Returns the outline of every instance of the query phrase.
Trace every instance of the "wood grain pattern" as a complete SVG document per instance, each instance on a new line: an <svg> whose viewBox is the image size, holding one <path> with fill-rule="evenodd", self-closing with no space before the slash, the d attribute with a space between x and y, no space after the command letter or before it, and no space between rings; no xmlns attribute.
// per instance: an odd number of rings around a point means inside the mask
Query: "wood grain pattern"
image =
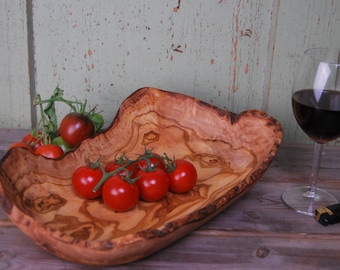
<svg viewBox="0 0 340 270"><path fill-rule="evenodd" d="M313 218L298 214L287 207L281 202L280 198L282 191L291 186L305 184L310 170L313 147L306 145L292 145L282 144L270 167L253 188L243 197L227 209L195 231L159 252L140 260L123 265L108 267L96 267L96 269L188 269L275 269L338 269L340 259L338 255L340 242L339 225L335 225L324 227L317 223ZM81 265L65 261L47 252L22 233L8 218L0 206L0 269L74 269L91 270L93 266ZM339 199L340 195L339 175L340 163L339 147L325 146L320 175L320 186L330 191ZM0 129L0 149L15 141L15 139L23 130L6 130Z"/></svg>
<svg viewBox="0 0 340 270"><path fill-rule="evenodd" d="M32 154L24 149L16 148L7 153L1 163L0 178L2 189L0 193L3 208L17 226L40 245L54 254L67 260L92 265L109 265L125 263L145 257L177 240L205 223L244 195L257 181L263 174L273 159L281 142L282 132L280 124L273 118L260 111L248 111L238 114L218 109L191 97L182 94L167 92L152 88L144 88L135 92L123 102L115 119L109 129L93 138L85 141L75 150L59 160L50 160ZM123 152L131 156L143 152L145 146L159 152L190 160L196 167L199 179L197 185L190 193L181 195L169 193L165 199L155 203L140 202L136 209L123 213L115 213L104 206L101 200L83 200L75 195L70 183L74 169L84 164L86 159L97 160L100 156L104 163L113 160L116 155Z"/></svg>

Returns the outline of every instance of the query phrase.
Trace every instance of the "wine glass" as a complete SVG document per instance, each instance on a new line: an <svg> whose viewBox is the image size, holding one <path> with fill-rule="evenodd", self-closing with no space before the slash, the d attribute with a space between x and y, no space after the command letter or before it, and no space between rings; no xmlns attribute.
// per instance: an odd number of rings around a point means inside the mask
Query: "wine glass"
<svg viewBox="0 0 340 270"><path fill-rule="evenodd" d="M292 91L292 104L294 115L299 125L302 129L315 143L313 160L311 173L308 186L288 188L282 195L282 201L297 212L311 216L313 216L316 208L322 207L337 203L337 199L333 195L322 189L317 188L317 184L320 161L324 144L336 139L340 136L340 49L332 48L311 48L304 52L303 60L295 76Z"/></svg>

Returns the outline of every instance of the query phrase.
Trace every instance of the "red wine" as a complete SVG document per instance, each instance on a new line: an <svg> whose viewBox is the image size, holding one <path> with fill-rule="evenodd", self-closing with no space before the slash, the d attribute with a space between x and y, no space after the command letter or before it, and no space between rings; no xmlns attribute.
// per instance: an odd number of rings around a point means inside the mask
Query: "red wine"
<svg viewBox="0 0 340 270"><path fill-rule="evenodd" d="M294 93L292 99L293 111L296 119L299 125L310 138L319 143L323 143L334 140L340 136L340 91L324 90L318 102L316 99L313 89L306 89L304 90L300 90Z"/></svg>

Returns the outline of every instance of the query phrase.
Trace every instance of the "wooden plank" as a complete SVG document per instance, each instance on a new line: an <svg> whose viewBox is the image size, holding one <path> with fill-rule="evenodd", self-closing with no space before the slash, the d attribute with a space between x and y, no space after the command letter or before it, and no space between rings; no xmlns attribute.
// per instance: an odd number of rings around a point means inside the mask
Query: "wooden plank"
<svg viewBox="0 0 340 270"><path fill-rule="evenodd" d="M33 35L29 42L34 45L35 70L31 70L32 83L44 99L48 97L58 84L65 89L67 98L89 99L89 106L99 105L108 126L111 122L121 102L133 91L144 86L153 86L167 90L183 92L225 109L238 112L251 108L262 109L277 118L283 125L285 133L283 141L287 143L312 143L298 126L292 114L290 102L290 91L295 68L304 49L314 46L338 46L340 39L340 1L295 0L247 1L236 0L206 1L132 1L126 2L85 0L81 2L32 0L34 18L27 18L25 1L7 0L0 2L0 29L3 33L0 48L3 53L3 64L0 71L1 87L0 128L31 128L31 99L29 87L27 21L32 22ZM59 116L70 110L65 106L60 108Z"/></svg>
<svg viewBox="0 0 340 270"><path fill-rule="evenodd" d="M226 269L267 269L277 267L281 269L336 269L340 262L338 254L339 242L339 237L320 238L315 236L309 237L302 234L291 237L283 234L279 235L246 233L222 233L214 231L205 231L199 230L182 239L171 246L145 259L121 266L100 268L95 269L139 269L143 268L152 269L173 269L177 268L184 269ZM42 250L36 245L31 243L27 237L13 229L7 229L4 240L12 243L11 247L2 246L0 264L1 269L12 268L35 269L39 268L58 269L93 269L93 267L79 265L64 261Z"/></svg>
<svg viewBox="0 0 340 270"><path fill-rule="evenodd" d="M251 229L247 230L241 227L237 230L227 229L223 231L204 228L196 231L167 248L145 259L115 268L113 269L137 269L144 266L150 269L168 268L173 269L177 267L184 269L196 268L201 269L208 267L212 269L220 269L224 267L248 269L258 269L278 267L282 269L306 269L313 267L320 269L325 265L328 269L337 268L340 259L338 252L340 241L340 234L321 235L317 234L308 234L303 232L287 233L275 233L264 230L259 231ZM0 266L11 266L26 265L25 269L32 269L29 267L62 267L76 269L90 269L92 268L66 262L44 251L15 228L0 228L3 233L1 237L2 246ZM300 264L310 256L311 259L305 264ZM230 212L227 210L219 216Z"/></svg>
<svg viewBox="0 0 340 270"><path fill-rule="evenodd" d="M2 56L2 63L0 66L0 83L1 88L0 109L0 127L5 128L31 128L31 112L29 86L28 56L27 41L27 32L26 9L25 1L17 0L0 1L0 33L1 31L0 49Z"/></svg>
<svg viewBox="0 0 340 270"><path fill-rule="evenodd" d="M271 26L272 1L175 1L168 2L160 1L131 1L127 2L101 1L92 2L88 0L79 2L59 1L33 1L34 12L35 50L37 90L43 97L48 97L58 83L65 91L66 96L89 100L91 105L98 104L108 124L112 120L122 100L140 87L151 86L166 90L182 92L201 99L220 107L235 111L242 111L249 108L261 109L263 96L263 79L266 68L268 33ZM60 114L65 113L68 109L63 107Z"/></svg>
<svg viewBox="0 0 340 270"><path fill-rule="evenodd" d="M21 141L26 134L30 132L30 130L28 129L14 129L16 130L10 129L0 128L0 152L1 150L3 154L4 153L12 143ZM0 159L1 157L1 151L0 153Z"/></svg>
<svg viewBox="0 0 340 270"><path fill-rule="evenodd" d="M324 235L333 234L337 235L340 233L338 225L324 227L316 222L314 218L296 213L281 202L281 194L289 187L306 184L306 180L297 181L293 178L289 179L285 174L282 174L283 170L274 169L281 173L281 179L277 177L277 174L273 175L268 171L264 177L245 197L238 201L232 206L224 212L202 227L205 229L236 231L242 232L246 231L251 232L282 233L287 234L313 234ZM321 186L334 194L339 200L340 196L339 177L337 177L331 186L330 181L323 181ZM293 174L295 174L295 170L288 170ZM332 177L338 171L333 170Z"/></svg>
<svg viewBox="0 0 340 270"><path fill-rule="evenodd" d="M244 231L263 231L276 233L317 234L330 234L337 235L340 233L339 226L329 226L325 227L317 223L313 218L296 213L282 203L281 198L281 193L288 188L294 186L307 185L311 166L312 159L313 147L305 145L300 146L296 145L284 145L280 147L277 155L269 168L254 188L242 199L238 201L230 208L204 226L204 228L217 230ZM340 147L324 147L327 154L324 158L320 172L319 187L324 188L333 194L336 198L340 200L340 178L339 171L340 167L339 159Z"/></svg>

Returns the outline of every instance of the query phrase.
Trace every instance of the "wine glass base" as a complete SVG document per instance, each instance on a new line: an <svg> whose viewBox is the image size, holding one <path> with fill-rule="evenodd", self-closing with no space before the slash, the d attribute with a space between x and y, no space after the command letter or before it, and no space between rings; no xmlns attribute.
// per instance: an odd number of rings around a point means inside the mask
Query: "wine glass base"
<svg viewBox="0 0 340 270"><path fill-rule="evenodd" d="M286 205L294 210L299 213L311 216L315 216L315 209L320 208L318 207L323 207L337 203L339 201L335 197L326 191L322 189L317 188L315 197L308 194L308 189L307 185L302 187L296 187L290 188L283 192L281 198Z"/></svg>

